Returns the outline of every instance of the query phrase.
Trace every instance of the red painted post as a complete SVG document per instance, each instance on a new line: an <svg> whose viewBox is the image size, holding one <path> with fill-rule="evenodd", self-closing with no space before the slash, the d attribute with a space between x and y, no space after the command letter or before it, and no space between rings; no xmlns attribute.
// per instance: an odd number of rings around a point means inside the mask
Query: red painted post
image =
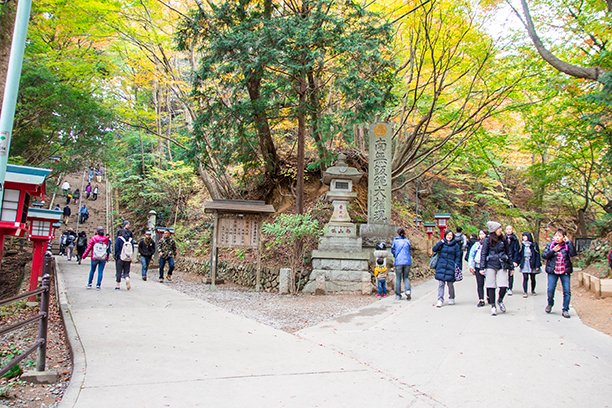
<svg viewBox="0 0 612 408"><path fill-rule="evenodd" d="M38 278L42 275L42 271L44 252L44 245L44 241L36 239L37 240L33 240L33 253L31 273L30 280L30 286L29 290L32 291L36 290L38 287ZM37 297L33 296L27 299L31 302L36 302L36 298Z"/></svg>

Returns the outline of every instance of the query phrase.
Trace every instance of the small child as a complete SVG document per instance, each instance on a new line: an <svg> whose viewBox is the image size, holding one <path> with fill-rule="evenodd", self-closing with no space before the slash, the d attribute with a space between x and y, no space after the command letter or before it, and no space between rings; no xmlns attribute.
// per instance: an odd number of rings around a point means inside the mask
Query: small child
<svg viewBox="0 0 612 408"><path fill-rule="evenodd" d="M386 297L387 295L386 282L387 274L387 268L385 265L386 263L384 258L377 258L376 263L377 264L374 271L374 275L377 279L378 285L378 292L377 297Z"/></svg>

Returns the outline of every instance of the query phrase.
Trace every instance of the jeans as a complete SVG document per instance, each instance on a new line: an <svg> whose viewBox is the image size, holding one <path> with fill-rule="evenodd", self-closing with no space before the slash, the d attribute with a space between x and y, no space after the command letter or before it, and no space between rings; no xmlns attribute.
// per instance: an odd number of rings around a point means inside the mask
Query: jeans
<svg viewBox="0 0 612 408"><path fill-rule="evenodd" d="M395 290L396 296L401 296L401 291L402 279L404 283L404 291L411 291L411 284L409 278L409 273L412 265L396 265L395 268L396 279L395 282Z"/></svg>
<svg viewBox="0 0 612 408"><path fill-rule="evenodd" d="M141 267L142 277L146 277L147 275L149 265L151 261L151 257L140 256L141 262Z"/></svg>
<svg viewBox="0 0 612 408"><path fill-rule="evenodd" d="M386 296L387 295L386 280L387 279L378 279L378 295L382 295Z"/></svg>
<svg viewBox="0 0 612 408"><path fill-rule="evenodd" d="M171 257L167 259L160 257L159 260L159 279L163 279L164 275L164 267L167 261L169 267L167 275L167 276L171 276L174 269L174 259L175 258Z"/></svg>
<svg viewBox="0 0 612 408"><path fill-rule="evenodd" d="M97 286L100 286L102 281L103 276L103 272L106 262L106 260L91 260L91 269L90 271L88 285L91 285L92 283L96 267L98 267L98 275Z"/></svg>
<svg viewBox="0 0 612 408"><path fill-rule="evenodd" d="M554 296L558 280L560 279L563 290L563 311L569 311L569 307L571 296L570 275L566 274L560 275L552 274L548 274L548 305L553 306L554 304Z"/></svg>
<svg viewBox="0 0 612 408"><path fill-rule="evenodd" d="M450 281L439 281L438 288L438 300L443 301L444 301L444 289L445 283L448 287L449 297L449 299L455 299L454 282Z"/></svg>

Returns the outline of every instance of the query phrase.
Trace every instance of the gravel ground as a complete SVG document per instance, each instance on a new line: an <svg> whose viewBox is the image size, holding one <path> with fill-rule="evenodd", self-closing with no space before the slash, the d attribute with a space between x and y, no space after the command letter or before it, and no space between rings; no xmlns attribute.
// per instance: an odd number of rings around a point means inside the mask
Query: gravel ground
<svg viewBox="0 0 612 408"><path fill-rule="evenodd" d="M217 290L211 292L209 285L202 284L202 276L174 270L173 282L169 287L193 297L213 304L230 312L278 329L291 333L343 315L379 300L374 294L370 295L329 293L325 296L318 296L300 293L296 295L281 295L277 293L259 292L231 283L217 285ZM427 279L411 280L413 287Z"/></svg>
<svg viewBox="0 0 612 408"><path fill-rule="evenodd" d="M209 285L202 284L202 276L174 271L173 282L170 287L198 299L203 300L230 312L278 329L291 333L327 320L332 319L377 301L378 297L355 294L329 294L325 296L314 296L309 294L283 295L276 293L259 292L231 283L217 285L217 290L211 291Z"/></svg>

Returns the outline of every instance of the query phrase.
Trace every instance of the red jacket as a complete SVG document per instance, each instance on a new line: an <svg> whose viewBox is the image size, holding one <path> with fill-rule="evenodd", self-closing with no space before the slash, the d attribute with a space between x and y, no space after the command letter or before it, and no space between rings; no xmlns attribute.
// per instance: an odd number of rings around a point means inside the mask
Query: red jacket
<svg viewBox="0 0 612 408"><path fill-rule="evenodd" d="M90 240L88 245L84 253L82 258L86 258L90 251L91 251L91 260L93 260L93 247L96 243L101 242L105 243L109 248L109 240L108 236L95 234ZM107 253L106 259L108 259L108 250Z"/></svg>

